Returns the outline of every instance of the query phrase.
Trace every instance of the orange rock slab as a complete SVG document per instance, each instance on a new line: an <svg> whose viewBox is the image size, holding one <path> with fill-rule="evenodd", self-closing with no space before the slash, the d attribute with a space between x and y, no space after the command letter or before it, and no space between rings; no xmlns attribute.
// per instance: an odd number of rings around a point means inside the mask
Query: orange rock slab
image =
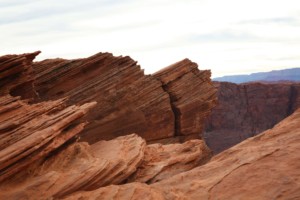
<svg viewBox="0 0 300 200"><path fill-rule="evenodd" d="M146 139L151 140L166 138L174 136L174 115L170 104L169 95L163 90L161 82L149 75L145 75L136 61L127 56L122 56L116 57L109 53L99 53L90 57L76 60L54 59L45 60L40 62L35 62L33 66L35 73L35 86L40 98L36 101L53 100L68 97L67 105L80 104L91 101L96 101L97 105L89 114L88 112L86 119L90 122L85 128L81 136L82 141L93 143L103 139L111 139L118 136L136 133Z"/></svg>
<svg viewBox="0 0 300 200"><path fill-rule="evenodd" d="M142 162L137 169L133 175L129 178L128 182L139 182L151 184L171 177L182 172L188 171L196 167L204 164L209 161L211 156L211 152L206 145L203 140L191 140L181 144L167 144L169 145L156 144L148 145L145 150L145 154Z"/></svg>
<svg viewBox="0 0 300 200"><path fill-rule="evenodd" d="M91 146L84 142L80 142L65 146L49 156L45 159L41 159L31 165L22 171L16 174L8 180L0 183L0 199L43 199L60 198L77 191L84 190L88 191L113 184L120 184L130 176L134 172L141 162L144 155L144 151L146 144L144 140L133 133L132 135L123 136L110 141L101 141L96 143Z"/></svg>
<svg viewBox="0 0 300 200"><path fill-rule="evenodd" d="M199 70L197 64L187 59L181 61L173 64L155 73L154 76L158 78L162 83L164 89L170 96L172 108L175 114L175 132L177 136L184 135L184 136L193 135L199 135L200 139L204 130L204 121L209 115L211 110L216 104L216 91L210 79L211 73L209 70Z"/></svg>
<svg viewBox="0 0 300 200"><path fill-rule="evenodd" d="M123 199L141 199L146 196L152 197L155 195L162 199L169 200L182 200L202 199L206 200L213 199L230 199L234 200L243 199L263 200L276 199L280 200L293 199L299 199L300 195L300 186L299 182L300 176L300 142L300 108L295 113L281 122L272 129L268 130L257 136L250 138L235 146L221 153L214 157L206 164L186 172L181 173L170 178L150 185L144 185L128 184L117 186L104 187L94 191L87 192L79 192L66 198L69 199L80 199L81 196L88 200L94 199L95 195L104 194L110 194L111 191L117 191L117 194L124 194L121 196L110 196L102 195L103 199L118 199L116 197ZM136 191L137 187L139 192L135 192L134 195L126 196L128 194L132 194L132 190Z"/></svg>
<svg viewBox="0 0 300 200"><path fill-rule="evenodd" d="M75 136L83 129L85 123L80 123L79 119L83 117L96 103L87 103L81 106L71 106L64 108L63 100L53 101L30 105L16 97L12 97L9 95L0 97L0 163L0 182L20 171L35 161L46 156L51 152L56 149Z"/></svg>

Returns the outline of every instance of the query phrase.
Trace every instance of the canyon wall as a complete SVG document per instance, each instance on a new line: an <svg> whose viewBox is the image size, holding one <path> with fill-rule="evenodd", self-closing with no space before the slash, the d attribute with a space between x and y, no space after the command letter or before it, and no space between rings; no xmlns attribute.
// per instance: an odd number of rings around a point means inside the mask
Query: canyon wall
<svg viewBox="0 0 300 200"><path fill-rule="evenodd" d="M228 148L248 138L258 134L265 130L272 128L276 124L294 112L298 108L300 107L300 83L275 83L271 84L261 83L236 84L227 82L214 82L215 87L218 89L218 105L213 110L206 124L205 139L210 148L216 153Z"/></svg>

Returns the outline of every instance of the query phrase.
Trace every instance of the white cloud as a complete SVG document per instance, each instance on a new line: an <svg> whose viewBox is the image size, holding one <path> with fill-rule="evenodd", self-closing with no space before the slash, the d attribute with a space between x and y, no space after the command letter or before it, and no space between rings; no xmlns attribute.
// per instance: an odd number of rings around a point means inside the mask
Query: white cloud
<svg viewBox="0 0 300 200"><path fill-rule="evenodd" d="M300 67L300 60L299 56L300 48L300 3L295 0L276 1L266 0L254 0L250 1L234 0L172 0L143 0L139 1L135 0L116 1L104 0L87 0L83 1L75 0L45 0L41 1L25 0L6 0L0 2L0 39L1 45L0 54L15 53L20 53L38 50L44 51L38 59L53 57L63 57L67 58L84 57L102 51L108 51L118 55L129 55L140 63L147 73L151 73L160 69L160 68L187 57L198 63L201 68L211 68L214 76L226 74L245 73L289 67Z"/></svg>

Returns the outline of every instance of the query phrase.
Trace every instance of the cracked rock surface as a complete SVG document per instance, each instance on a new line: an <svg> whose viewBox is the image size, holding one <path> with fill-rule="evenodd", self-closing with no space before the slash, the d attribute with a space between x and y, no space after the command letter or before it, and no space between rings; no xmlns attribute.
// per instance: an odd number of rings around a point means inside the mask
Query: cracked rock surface
<svg viewBox="0 0 300 200"><path fill-rule="evenodd" d="M216 92L210 80L210 71L198 69L197 64L185 59L166 68L152 75L145 75L136 62L127 56L116 57L109 53L99 53L91 57L73 60L55 59L33 62L40 51L28 54L0 56L0 199L18 200L23 199L91 199L218 199L299 199L300 157L300 109L273 128L243 142L211 158L211 153L204 141L194 138L202 138L205 120L216 103ZM261 110L251 99L255 99L255 89L251 90L247 87L246 109L251 110ZM170 143L175 141L184 142L179 144L155 144L155 142ZM296 89L289 98L297 101ZM287 111L291 111L295 108L291 106ZM258 95L261 100L266 96ZM257 131L261 124L257 122ZM266 106L267 111L272 110Z"/></svg>
<svg viewBox="0 0 300 200"><path fill-rule="evenodd" d="M176 132L177 123L169 92L164 90L162 81L155 76L145 75L138 65L129 57L116 57L108 53L100 53L88 58L72 60L56 59L33 62L34 58L41 52L17 55L9 55L0 57L0 189L0 199L59 199L80 192L89 192L108 187L116 191L106 198L125 196L129 197L138 193L146 192L145 199L157 199L162 198L160 193L151 194L155 189L145 190L142 183L132 183L137 187L132 189L131 193L125 194L126 190L119 191L117 184L123 184L129 181L137 180L150 183L159 181L203 164L210 159L210 151L202 140L189 141L183 144L171 144L166 146L159 144L146 145L146 140L153 142L164 139L168 140L177 137ZM192 74L200 72L197 68L189 69L189 62L181 64L181 69L186 69L191 81L200 81L198 85L209 89L213 87L208 76L209 72L195 76ZM182 141L194 137L195 132L191 131L181 136ZM193 122L193 127L199 127L198 123L203 123L204 118L196 118ZM201 93L190 93L190 99L199 99ZM192 118L200 112L209 110L195 109L191 114ZM202 102L215 102L215 96L213 95ZM104 198L106 194L100 192L99 198ZM202 131L198 131L197 138L201 138ZM180 90L188 86L181 83ZM146 180L139 175L147 174ZM192 105L187 101L185 107ZM216 94L213 89L211 94Z"/></svg>

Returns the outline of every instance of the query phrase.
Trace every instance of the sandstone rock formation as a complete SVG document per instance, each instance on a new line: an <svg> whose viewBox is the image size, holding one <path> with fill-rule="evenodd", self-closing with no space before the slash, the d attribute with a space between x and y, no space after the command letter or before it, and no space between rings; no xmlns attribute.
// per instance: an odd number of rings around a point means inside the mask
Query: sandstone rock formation
<svg viewBox="0 0 300 200"><path fill-rule="evenodd" d="M165 200L165 198L161 192L156 190L156 189L145 184L139 183L129 183L131 184L120 185L122 186L117 185L113 185L106 187L101 188L97 190L91 191L78 192L71 195L65 198L62 199L66 200L93 200L97 199L110 200L142 200L140 199L147 200Z"/></svg>
<svg viewBox="0 0 300 200"><path fill-rule="evenodd" d="M0 106L1 104L0 114L0 181L17 173L33 162L45 156L62 145L67 141L78 134L84 127L85 123L79 123L78 120L86 114L88 110L92 108L96 103L88 103L81 106L71 106L61 110L56 110L62 107L62 101L45 102L33 105L29 105L23 101L20 100L16 97L12 97L7 95L0 97Z"/></svg>
<svg viewBox="0 0 300 200"><path fill-rule="evenodd" d="M33 99L36 95L33 84L34 80L32 65L32 61L39 52L19 55L9 55L0 57L0 67L1 71L0 80L1 83L0 94L0 182L10 177L23 170L36 161L45 157L50 153L57 149L80 132L87 123L79 121L89 110L95 106L96 102L91 102L80 105L74 105L67 107L64 105L65 99L60 99L55 101L43 102L35 104L29 104L28 101ZM15 97L10 95L21 95ZM27 100L19 100L23 98Z"/></svg>
<svg viewBox="0 0 300 200"><path fill-rule="evenodd" d="M174 116L169 101L169 95L163 89L160 82L151 76L145 76L143 72L134 60L129 57L115 57L109 53L100 53L85 59L69 60L60 59L48 60L34 63L35 77L36 75L35 87L41 101L68 97L67 105L80 104L91 101L95 101L99 104L86 116L89 122L81 136L82 140L90 143L94 143L102 139L111 139L121 135L136 133L149 140L171 137L174 135Z"/></svg>
<svg viewBox="0 0 300 200"><path fill-rule="evenodd" d="M173 138L178 135L183 135L187 138L200 138L203 131L202 125L205 118L215 104L216 100L216 92L210 80L210 70L199 71L196 64L186 59L167 68L157 73L153 76L149 75L145 75L138 65L129 57L115 57L108 53L100 53L85 59L69 60L58 59L48 60L34 63L35 77L36 75L35 87L41 100L58 99L64 97L69 97L67 105L80 104L93 100L97 102L97 106L86 116L89 123L81 135L82 140L91 143L97 142L102 139L111 139L117 136L129 134L134 132L146 139L148 141L158 141L167 138Z"/></svg>
<svg viewBox="0 0 300 200"><path fill-rule="evenodd" d="M225 82L213 82L218 89L218 105L213 110L206 125L206 129L205 138L207 143L212 150L217 153L261 132L270 128L294 112L298 108L300 108L300 83L287 83L269 84L261 83L237 84Z"/></svg>
<svg viewBox="0 0 300 200"><path fill-rule="evenodd" d="M210 159L211 155L210 151L206 145L202 140L191 140L181 144L172 144L166 145L156 144L148 145L145 150L145 154L143 160L141 164L135 172L129 179L129 182L133 182L154 183L173 176L182 172L190 170L205 163Z"/></svg>
<svg viewBox="0 0 300 200"><path fill-rule="evenodd" d="M135 134L130 134L135 132L151 142L184 141L191 138L200 137L204 128L203 123L216 101L216 91L210 83L210 71L199 71L196 64L186 59L170 66L152 75L145 76L139 66L130 57L115 57L107 53L100 53L85 59L69 60L55 59L32 63L39 51L31 54L0 56L0 199L167 199L296 199L300 197L299 172L300 110L273 128L221 153L210 160L210 152L203 141L193 140L180 144L163 145L159 144L146 145L146 141ZM224 95L227 104L218 109L228 112L223 117L232 116L235 121L227 125L251 131L251 136L280 120L283 113L291 114L300 104L298 85L270 86L256 83L255 87L249 85L237 86L235 90L229 89L238 105L246 107L246 112L227 110L233 106ZM224 126L220 120L209 123L209 128ZM263 112L269 113L273 116L261 117ZM101 140L105 138L116 138L108 141ZM279 107L286 103L287 107ZM255 119L262 117L261 121Z"/></svg>
<svg viewBox="0 0 300 200"><path fill-rule="evenodd" d="M198 65L194 63L187 59L186 59L179 62L169 66L154 74L163 84L163 89L169 93L171 102L172 108L175 114L175 134L178 136L182 135L185 136L189 135L198 138L201 136L198 134L203 132L203 123L206 118L209 114L211 110L216 104L216 90L212 86L210 80L211 72L207 70L198 71Z"/></svg>
<svg viewBox="0 0 300 200"><path fill-rule="evenodd" d="M210 70L199 71L196 64L186 59L174 64L152 76L144 74L139 65L129 57L115 57L109 53L99 53L88 58L72 60L58 59L50 59L33 63L33 59L41 52L18 55L0 56L1 75L0 82L6 89L1 88L1 94L9 94L38 102L66 98L66 105L82 104L87 102L96 101L97 105L88 113L84 120L89 121L81 135L81 140L93 143L103 139L110 139L135 132L148 141L159 142L166 142L183 141L194 138L200 138L203 131L203 122L216 102L216 92L210 80Z"/></svg>
<svg viewBox="0 0 300 200"><path fill-rule="evenodd" d="M203 141L195 140L180 144L166 146L155 144L147 146L145 140L136 135L127 135L135 132L152 142L163 139L170 140L174 137L184 140L195 137L201 137L202 125L206 116L215 103L215 92L209 78L211 72L198 70L195 63L186 60L179 65L175 64L173 68L181 72L174 75L170 66L166 71L168 75L145 76L139 66L130 57L115 57L108 53L100 53L88 58L74 60L54 59L33 63L33 59L41 52L35 52L30 54L0 56L0 168L0 199L50 199L62 198L77 191L92 191L104 186L124 183L130 180L136 180L148 182L155 182L193 168L207 162L210 157L210 152ZM203 92L194 92L184 93L185 89L192 87L196 90L200 88ZM161 83L169 76L174 77L173 81ZM170 100L170 92L174 93L177 99ZM181 80L192 81L198 84L187 84ZM171 108L175 105L178 110L179 116ZM153 194L154 199L161 198L160 194ZM100 140L104 138L115 138L109 141ZM176 89L172 86L171 82L175 83ZM189 124L188 119L194 120ZM171 88L165 92L164 88ZM126 135L117 138L118 135Z"/></svg>
<svg viewBox="0 0 300 200"><path fill-rule="evenodd" d="M281 200L290 199L299 199L300 195L300 187L299 183L300 173L300 154L298 153L300 149L300 108L294 114L281 122L272 129L268 130L257 136L248 139L216 156L208 163L204 165L187 172L182 173L170 178L151 185L147 185L134 183L117 186L111 186L88 192L77 192L67 197L68 200L75 199L94 199L99 196L102 199L118 199L120 196L123 199L171 199L249 199L262 200L277 199Z"/></svg>
<svg viewBox="0 0 300 200"><path fill-rule="evenodd" d="M171 179L158 183L153 187L163 189L166 199L173 199L183 193L185 198L190 199L196 198L199 199L257 199L296 199L300 197L300 186L298 180L300 176L300 154L297 153L300 149L299 141L300 137L300 109L295 114L280 123L274 128L263 133L253 138L251 138L213 158L208 164L185 173L176 176Z"/></svg>
<svg viewBox="0 0 300 200"><path fill-rule="evenodd" d="M128 135L109 141L101 141L89 146L86 142L74 143L55 153L46 159L41 159L34 163L27 169L15 175L8 180L0 184L0 199L29 199L33 198L45 199L61 197L79 190L90 190L105 186L112 184L118 184L122 182L129 176L136 171L143 158L146 144L144 140L136 135Z"/></svg>
<svg viewBox="0 0 300 200"><path fill-rule="evenodd" d="M45 158L32 162L30 166L10 177L10 179L0 182L0 199L43 199L60 198L78 191L91 191L104 186L123 183L129 177L131 181L150 182L159 181L201 165L208 161L210 157L209 151L203 142L199 140L189 141L184 144L156 145L151 145L147 147L145 141L133 133L132 135L122 136L109 141L100 141L90 146L85 142L80 142L67 145ZM153 153L158 151L159 155ZM108 195L115 195L111 193ZM114 186L109 187L114 188Z"/></svg>
<svg viewBox="0 0 300 200"><path fill-rule="evenodd" d="M17 55L6 55L0 57L0 96L10 93L15 96L21 96L24 98L32 98L36 96L33 89L33 82L34 78L33 74L32 63L33 59L40 53L38 50L37 52L25 54Z"/></svg>

